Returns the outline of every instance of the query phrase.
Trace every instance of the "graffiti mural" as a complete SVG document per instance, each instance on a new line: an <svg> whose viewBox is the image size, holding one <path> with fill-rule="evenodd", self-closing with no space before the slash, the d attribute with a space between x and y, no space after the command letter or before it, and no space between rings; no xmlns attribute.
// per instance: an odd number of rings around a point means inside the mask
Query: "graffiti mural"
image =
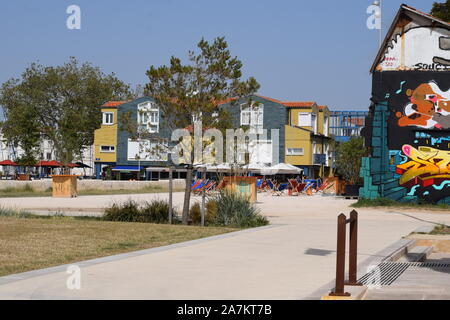
<svg viewBox="0 0 450 320"><path fill-rule="evenodd" d="M403 71L390 71L388 72L374 72L373 76L372 101L376 103L383 103L387 105L385 125L387 133L386 147L388 151L388 169L392 178L398 180L397 188L404 188L404 195L398 198L399 200L406 199L413 199L437 203L450 201L450 84L448 73L443 72ZM372 130L378 126L377 122L372 120Z"/></svg>
<svg viewBox="0 0 450 320"><path fill-rule="evenodd" d="M438 201L449 194L450 188L450 152L423 146L416 148L410 145L404 145L402 149L403 154L407 157L407 161L396 166L396 173L400 175L399 184L409 189L408 196L416 196L431 201Z"/></svg>
<svg viewBox="0 0 450 320"><path fill-rule="evenodd" d="M397 112L396 115L399 119L397 124L402 127L407 126L415 126L423 128L450 129L450 90L446 92L442 91L434 81L429 81L431 82L420 84L417 88L406 90L406 96L409 97L409 103L404 108L403 112Z"/></svg>
<svg viewBox="0 0 450 320"><path fill-rule="evenodd" d="M386 197L397 201L412 202L450 203L450 23L445 22L405 5L401 5L382 46L379 51L371 69L372 77L372 91L370 111L362 133L371 156L363 159L360 175L364 180L364 187L360 189L360 197L371 199Z"/></svg>
<svg viewBox="0 0 450 320"><path fill-rule="evenodd" d="M443 71L450 70L450 31L443 28L435 28L426 26L414 27L412 24L411 27L399 27L397 33L393 36L377 69L386 71L389 70L422 70Z"/></svg>

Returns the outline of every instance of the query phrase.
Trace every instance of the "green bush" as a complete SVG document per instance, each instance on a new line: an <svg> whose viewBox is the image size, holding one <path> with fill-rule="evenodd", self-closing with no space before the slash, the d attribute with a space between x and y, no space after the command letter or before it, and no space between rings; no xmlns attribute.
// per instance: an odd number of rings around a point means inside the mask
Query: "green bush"
<svg viewBox="0 0 450 320"><path fill-rule="evenodd" d="M107 208L103 217L104 220L111 221L134 222L141 222L142 218L141 217L140 209L138 203L132 200L127 200L126 202L118 204L114 203L111 207Z"/></svg>
<svg viewBox="0 0 450 320"><path fill-rule="evenodd" d="M141 222L158 223L168 223L169 205L168 201L160 200L154 200L150 202L145 202L141 208L141 212L143 221Z"/></svg>
<svg viewBox="0 0 450 320"><path fill-rule="evenodd" d="M216 201L213 199L211 199L206 202L205 223L205 225L213 224L215 223L217 207ZM201 222L201 208L200 203L197 202L191 207L190 212L190 216L193 224L200 224Z"/></svg>
<svg viewBox="0 0 450 320"><path fill-rule="evenodd" d="M244 228L267 225L269 222L266 217L262 216L259 211L248 199L244 198L237 194L224 191L221 191L218 196L214 199L216 208L215 224L225 226L230 226Z"/></svg>
<svg viewBox="0 0 450 320"><path fill-rule="evenodd" d="M140 205L135 200L129 200L120 204L114 204L110 207L106 209L102 220L110 221L133 222L156 223L168 223L169 205L167 201L161 200L153 200ZM175 212L173 222L177 222Z"/></svg>

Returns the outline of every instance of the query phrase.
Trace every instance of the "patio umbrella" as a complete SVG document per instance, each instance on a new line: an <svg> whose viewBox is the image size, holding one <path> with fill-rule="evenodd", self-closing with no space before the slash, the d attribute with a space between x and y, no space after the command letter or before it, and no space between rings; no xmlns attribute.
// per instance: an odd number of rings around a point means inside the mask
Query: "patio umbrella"
<svg viewBox="0 0 450 320"><path fill-rule="evenodd" d="M59 167L64 166L59 162L54 160L48 161L41 160L34 166L41 167Z"/></svg>
<svg viewBox="0 0 450 320"><path fill-rule="evenodd" d="M220 164L216 166L212 166L211 169L215 171L227 171L231 170L231 165L228 163L224 163Z"/></svg>
<svg viewBox="0 0 450 320"><path fill-rule="evenodd" d="M261 173L265 175L286 174L298 174L302 172L302 169L296 167L290 164L283 163L279 163L279 164L269 167L265 168L261 170Z"/></svg>
<svg viewBox="0 0 450 320"><path fill-rule="evenodd" d="M10 160L3 160L5 161L1 161L0 164L1 165L5 167L6 167L4 171L5 171L7 175L11 174L11 172L15 171L10 167L14 167L18 165L14 162Z"/></svg>
<svg viewBox="0 0 450 320"><path fill-rule="evenodd" d="M261 172L263 170L268 168L268 166L262 163L249 163L243 167L245 171L246 170L247 170L251 172Z"/></svg>
<svg viewBox="0 0 450 320"><path fill-rule="evenodd" d="M77 167L82 168L93 168L88 165L81 162L76 162L75 165L76 163Z"/></svg>
<svg viewBox="0 0 450 320"><path fill-rule="evenodd" d="M10 160L3 160L5 161L1 161L0 164L0 165L5 166L16 166L18 165L14 162Z"/></svg>

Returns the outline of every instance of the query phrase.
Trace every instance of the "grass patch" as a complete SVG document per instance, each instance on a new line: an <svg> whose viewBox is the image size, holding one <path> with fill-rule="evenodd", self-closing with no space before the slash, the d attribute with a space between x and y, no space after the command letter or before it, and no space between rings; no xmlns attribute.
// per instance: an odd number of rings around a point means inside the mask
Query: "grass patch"
<svg viewBox="0 0 450 320"><path fill-rule="evenodd" d="M0 209L0 220L0 276L85 260L131 251L156 247L217 235L238 230L234 228L216 227L203 227L176 225L102 221L101 218L85 217L41 216Z"/></svg>
<svg viewBox="0 0 450 320"><path fill-rule="evenodd" d="M351 205L351 207L359 208L364 207L386 207L409 208L421 209L442 210L450 210L450 205L446 204L434 204L421 202L417 203L408 203L398 202L391 199L386 198L368 199L360 199Z"/></svg>
<svg viewBox="0 0 450 320"><path fill-rule="evenodd" d="M438 225L440 226L436 226L430 233L430 234L435 235L450 235L450 227L445 225Z"/></svg>
<svg viewBox="0 0 450 320"><path fill-rule="evenodd" d="M91 189L79 190L77 194L81 196L86 195L108 195L131 194L140 194L151 193L168 192L168 188L160 186L145 186L144 188L136 189L116 189L118 190ZM0 198L13 197L39 197L52 196L52 188L50 187L45 190L36 190L31 187L28 183L23 187L17 188L9 187L0 190ZM180 192L184 190L184 188L174 188L173 192Z"/></svg>

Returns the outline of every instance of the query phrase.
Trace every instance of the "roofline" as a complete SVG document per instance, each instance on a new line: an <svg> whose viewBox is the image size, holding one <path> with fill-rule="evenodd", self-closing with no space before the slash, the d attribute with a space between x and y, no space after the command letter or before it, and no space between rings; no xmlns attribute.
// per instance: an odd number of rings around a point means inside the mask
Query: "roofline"
<svg viewBox="0 0 450 320"><path fill-rule="evenodd" d="M440 24L447 28L450 28L450 23L448 23L424 12L420 11L405 4L401 4L400 8L397 13L379 49L375 59L370 70L370 73L373 73L377 66L377 64L384 52L388 42L391 38L393 34L398 21L402 13L406 11L413 13L428 19L432 21Z"/></svg>

